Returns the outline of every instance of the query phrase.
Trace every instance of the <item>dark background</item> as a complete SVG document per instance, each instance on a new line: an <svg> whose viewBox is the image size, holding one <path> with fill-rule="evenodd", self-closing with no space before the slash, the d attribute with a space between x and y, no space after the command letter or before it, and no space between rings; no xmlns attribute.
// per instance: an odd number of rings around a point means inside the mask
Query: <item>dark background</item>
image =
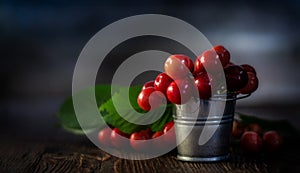
<svg viewBox="0 0 300 173"><path fill-rule="evenodd" d="M296 127L300 127L300 111L290 111L295 107L300 106L299 98L300 60L299 56L300 44L300 30L299 26L300 16L300 2L296 0L278 1L215 1L150 1L93 1L86 3L76 1L68 1L50 0L41 2L37 1L5 0L0 2L0 55L1 59L0 74L1 84L0 89L0 125L1 133L7 137L11 137L58 138L63 131L55 127L57 121L55 114L63 100L71 94L72 75L78 57L83 47L94 34L107 25L117 20L137 14L154 13L169 15L184 20L197 28L210 40L213 45L222 44L231 51L232 61L238 64L247 63L252 65L256 68L260 82L259 89L249 98L239 102L238 109L249 113L256 112L256 116L279 119L288 119ZM265 112L266 108L277 110L275 114L266 116ZM107 63L108 67L119 62L117 58ZM108 75L113 72L106 68L100 72ZM120 51L119 56L126 55L126 51Z"/></svg>

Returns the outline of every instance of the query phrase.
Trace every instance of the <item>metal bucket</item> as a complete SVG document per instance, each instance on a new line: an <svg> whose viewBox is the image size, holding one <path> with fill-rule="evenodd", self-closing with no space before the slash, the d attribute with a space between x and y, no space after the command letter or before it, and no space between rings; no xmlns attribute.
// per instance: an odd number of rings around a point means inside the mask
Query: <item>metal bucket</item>
<svg viewBox="0 0 300 173"><path fill-rule="evenodd" d="M176 114L174 115L175 129L178 153L178 159L184 161L189 161L210 162L227 160L230 156L230 138L231 134L236 102L237 99L248 97L249 95L237 98L236 95L226 95L226 96L214 98L207 100L193 100L186 104L176 106Z"/></svg>

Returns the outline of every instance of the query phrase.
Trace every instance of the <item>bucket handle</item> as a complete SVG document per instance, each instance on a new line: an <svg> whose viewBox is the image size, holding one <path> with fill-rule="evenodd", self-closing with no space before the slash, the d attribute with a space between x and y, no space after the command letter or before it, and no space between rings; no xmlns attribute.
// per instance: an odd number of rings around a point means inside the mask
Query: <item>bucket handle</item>
<svg viewBox="0 0 300 173"><path fill-rule="evenodd" d="M252 94L244 94L240 96L238 94L236 97L232 98L223 98L225 99L221 98L212 99L210 100L224 101L233 101L243 99L248 97Z"/></svg>
<svg viewBox="0 0 300 173"><path fill-rule="evenodd" d="M246 98L250 96L252 94L248 93L250 94L244 94L240 96L238 96L234 99L237 100L238 100Z"/></svg>
<svg viewBox="0 0 300 173"><path fill-rule="evenodd" d="M246 98L250 96L252 94L244 94L240 96L238 94L237 97L228 99L225 99L230 101L233 100L238 100Z"/></svg>

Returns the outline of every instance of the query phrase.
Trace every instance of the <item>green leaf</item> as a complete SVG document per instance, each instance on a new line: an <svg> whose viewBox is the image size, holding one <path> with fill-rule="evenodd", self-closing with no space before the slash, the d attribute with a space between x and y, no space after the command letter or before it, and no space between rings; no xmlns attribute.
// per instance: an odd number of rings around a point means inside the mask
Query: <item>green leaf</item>
<svg viewBox="0 0 300 173"><path fill-rule="evenodd" d="M73 106L72 97L70 97L66 99L61 106L57 114L58 119L59 118L60 122L64 128L65 127L72 129L80 129L80 126L76 118L75 113Z"/></svg>
<svg viewBox="0 0 300 173"><path fill-rule="evenodd" d="M137 105L137 99L138 95L141 90L141 86L137 86L129 88L129 101L132 107L132 108L127 105L128 88L121 88L119 92L113 95L113 98L107 101L105 104L101 105L99 109L105 121L106 122L114 127L118 128L125 133L129 134L149 127L153 131L161 131L165 123L172 120L172 105L167 105L163 116L153 123L148 125L139 125L131 123L126 120L120 116L116 109L115 105L117 104L120 109L119 112L122 112L124 117L130 121L136 120L138 119L146 124L146 123L151 121L159 111L155 110L148 113L145 119L141 119L139 112L140 113L146 113ZM117 101L117 103L113 103L113 100Z"/></svg>
<svg viewBox="0 0 300 173"><path fill-rule="evenodd" d="M111 85L96 85L95 88L95 96L98 107L102 104L104 103L111 98L111 87L112 89Z"/></svg>
<svg viewBox="0 0 300 173"><path fill-rule="evenodd" d="M124 132L129 134L149 127L153 131L161 131L165 123L171 121L173 118L173 111L172 113L173 106L172 104L168 104L164 113L163 116L153 123L148 125L139 125L131 123L122 118L118 113L113 103L111 94L112 88L114 92L113 95L114 99L118 101L118 105L121 107L122 111L126 113L124 116L130 120L136 119L140 118L136 112L143 113L147 113L138 107L137 100L138 95L141 90L142 86L134 86L129 88L129 102L133 109L132 109L125 104L128 98L127 91L128 93L128 87L117 86L103 85L95 85L95 95L97 104L99 108L101 114L105 122L110 125L118 128ZM78 121L74 110L72 97L68 97L63 103L57 114L58 119L59 118L61 126L66 130L75 134L84 134L83 130ZM85 126L84 127L85 132L91 132L101 128L102 124L95 120L95 116L89 116L80 124ZM155 116L157 111L153 110L149 116L143 121L146 122L150 121ZM80 92L76 95L80 97L84 97L84 91L90 92L90 88ZM88 107L90 103L86 102L83 106Z"/></svg>
<svg viewBox="0 0 300 173"><path fill-rule="evenodd" d="M69 97L64 101L59 110L57 114L57 116L59 119L61 126L66 130L72 132L76 134L84 134L75 114L72 97ZM102 104L111 98L111 86L109 85L97 85L94 87L95 91L95 93L96 101L98 106ZM91 131L96 128L99 128L97 123L95 123L95 121L91 119L92 120L88 120L85 124L87 124L85 128L87 132L88 131ZM93 89L93 88L89 88L89 89L84 90L77 94L79 94L88 90Z"/></svg>

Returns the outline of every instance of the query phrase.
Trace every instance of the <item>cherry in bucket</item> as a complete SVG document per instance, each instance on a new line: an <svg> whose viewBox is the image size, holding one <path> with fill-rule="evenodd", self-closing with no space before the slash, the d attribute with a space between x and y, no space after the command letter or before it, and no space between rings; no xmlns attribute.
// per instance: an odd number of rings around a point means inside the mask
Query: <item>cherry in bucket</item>
<svg viewBox="0 0 300 173"><path fill-rule="evenodd" d="M194 68L194 64L192 60L187 56L181 54L177 54L175 55L171 55L166 61L164 65L165 72L172 78L175 79L181 79L185 77L186 77L189 72L193 73Z"/></svg>
<svg viewBox="0 0 300 173"><path fill-rule="evenodd" d="M143 85L142 90L143 90L150 87L154 87L154 81L151 81L147 82Z"/></svg>
<svg viewBox="0 0 300 173"><path fill-rule="evenodd" d="M258 79L256 75L254 74L256 73L251 72L247 72L248 79L247 83L243 88L238 91L239 93L244 94L249 94L254 92L258 87L259 80Z"/></svg>
<svg viewBox="0 0 300 173"><path fill-rule="evenodd" d="M243 88L247 84L248 80L248 75L246 71L240 66L236 65L230 65L232 66L227 66L224 70L227 87L228 90L231 91L237 91Z"/></svg>
<svg viewBox="0 0 300 173"><path fill-rule="evenodd" d="M156 78L154 83L154 87L156 91L160 91L161 92L166 96L166 92L168 87L173 81L173 79L165 73L160 73Z"/></svg>
<svg viewBox="0 0 300 173"><path fill-rule="evenodd" d="M188 56L181 54L176 54L168 57L164 64L165 72L160 74L156 77L155 82L150 82L145 84L139 98L138 102L141 108L147 111L150 110L149 94L155 91L159 91L164 94L165 98L170 102L174 104L185 104L190 99L194 97L194 99L210 99L213 95L212 91L223 94L250 94L258 88L258 80L255 69L251 66L247 64L240 65L235 65L231 60L229 51L223 45L218 45L210 49L205 51L195 59L195 64ZM159 97L153 97L157 98L153 108L157 108L161 103ZM223 75L225 75L225 81L223 82ZM196 91L198 91L199 95L195 95ZM143 91L147 89L147 93ZM148 89L146 88L153 88L155 89Z"/></svg>
<svg viewBox="0 0 300 173"><path fill-rule="evenodd" d="M209 99L211 96L211 81L207 73L206 72L202 72L195 76L195 83L197 87L199 94L200 99Z"/></svg>
<svg viewBox="0 0 300 173"><path fill-rule="evenodd" d="M152 87L148 87L141 91L139 95L138 94L137 102L140 107L141 108L146 111L149 111L151 109L155 109L159 107L163 102L164 96L161 92L157 91Z"/></svg>
<svg viewBox="0 0 300 173"><path fill-rule="evenodd" d="M183 104L187 102L191 97L192 96L193 84L191 81L184 79L178 79L180 80L176 80L170 84L167 90L167 97L169 101L175 104Z"/></svg>
<svg viewBox="0 0 300 173"><path fill-rule="evenodd" d="M219 59L220 60L223 67L227 67L226 66L230 61L230 54L228 50L223 46L222 45L218 45L214 47L213 50L216 51L217 55L218 53Z"/></svg>

